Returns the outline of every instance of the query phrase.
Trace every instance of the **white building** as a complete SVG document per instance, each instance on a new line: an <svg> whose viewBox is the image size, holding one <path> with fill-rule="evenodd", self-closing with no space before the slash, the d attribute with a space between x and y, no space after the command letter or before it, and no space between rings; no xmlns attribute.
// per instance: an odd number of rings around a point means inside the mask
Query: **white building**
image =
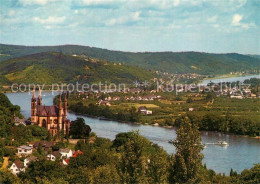
<svg viewBox="0 0 260 184"><path fill-rule="evenodd" d="M24 172L25 170L24 164L19 160L16 160L11 166L9 169L12 173L16 175L20 173L21 171Z"/></svg>
<svg viewBox="0 0 260 184"><path fill-rule="evenodd" d="M146 107L140 107L139 110L139 112L145 115L151 115L152 113L152 111L151 110L147 110Z"/></svg>
<svg viewBox="0 0 260 184"><path fill-rule="evenodd" d="M47 159L52 160L50 161L55 161L56 159L60 159L62 155L60 155L62 154L58 152L60 151L55 151L47 155Z"/></svg>
<svg viewBox="0 0 260 184"><path fill-rule="evenodd" d="M27 157L24 161L24 167L28 167L29 163L32 161L36 161L37 159L37 157L33 156L29 156L31 157Z"/></svg>
<svg viewBox="0 0 260 184"><path fill-rule="evenodd" d="M230 98L240 99L244 99L243 98L241 95L235 96L236 95L231 95Z"/></svg>
<svg viewBox="0 0 260 184"><path fill-rule="evenodd" d="M60 149L59 151L63 158L68 158L72 157L73 153L71 149Z"/></svg>
<svg viewBox="0 0 260 184"><path fill-rule="evenodd" d="M189 111L194 111L194 108L189 108Z"/></svg>
<svg viewBox="0 0 260 184"><path fill-rule="evenodd" d="M16 149L18 149L18 154L17 152L18 156L26 155L28 155L32 154L32 147L24 145L20 146Z"/></svg>

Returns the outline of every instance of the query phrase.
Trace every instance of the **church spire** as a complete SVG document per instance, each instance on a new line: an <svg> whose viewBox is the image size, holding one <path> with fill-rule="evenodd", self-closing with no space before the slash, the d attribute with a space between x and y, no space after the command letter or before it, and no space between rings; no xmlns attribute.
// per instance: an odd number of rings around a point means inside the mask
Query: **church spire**
<svg viewBox="0 0 260 184"><path fill-rule="evenodd" d="M67 93L65 93L64 104L64 117L67 118Z"/></svg>
<svg viewBox="0 0 260 184"><path fill-rule="evenodd" d="M42 105L42 103L41 90L39 86L39 92L37 100L37 105Z"/></svg>
<svg viewBox="0 0 260 184"><path fill-rule="evenodd" d="M37 109L37 102L35 96L35 89L34 87L32 96L31 101L31 123L34 124L36 123L36 119Z"/></svg>
<svg viewBox="0 0 260 184"><path fill-rule="evenodd" d="M35 99L35 87L33 90L32 99Z"/></svg>
<svg viewBox="0 0 260 184"><path fill-rule="evenodd" d="M60 93L59 102L59 108L62 109L62 104L61 95Z"/></svg>

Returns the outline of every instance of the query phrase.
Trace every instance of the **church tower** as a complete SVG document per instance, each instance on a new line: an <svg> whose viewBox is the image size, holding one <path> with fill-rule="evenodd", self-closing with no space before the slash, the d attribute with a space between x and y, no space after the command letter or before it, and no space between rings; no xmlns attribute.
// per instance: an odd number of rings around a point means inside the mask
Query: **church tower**
<svg viewBox="0 0 260 184"><path fill-rule="evenodd" d="M33 93L31 100L31 122L32 124L36 124L37 120L37 116L36 118L37 114L37 104L35 96L35 90L34 88Z"/></svg>
<svg viewBox="0 0 260 184"><path fill-rule="evenodd" d="M37 105L41 106L42 104L41 90L39 87L39 92L37 100Z"/></svg>
<svg viewBox="0 0 260 184"><path fill-rule="evenodd" d="M67 119L67 95L65 92L64 105L64 118Z"/></svg>
<svg viewBox="0 0 260 184"><path fill-rule="evenodd" d="M61 94L59 98L59 103L58 107L59 111L58 120L58 125L60 131L62 128L62 122L63 118L62 120L63 116L63 106L62 105Z"/></svg>

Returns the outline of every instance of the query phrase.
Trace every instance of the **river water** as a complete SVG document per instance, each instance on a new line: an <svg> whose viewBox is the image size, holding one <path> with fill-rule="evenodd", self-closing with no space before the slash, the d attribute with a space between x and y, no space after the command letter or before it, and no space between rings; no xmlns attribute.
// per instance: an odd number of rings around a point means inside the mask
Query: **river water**
<svg viewBox="0 0 260 184"><path fill-rule="evenodd" d="M211 79L203 80L201 84L204 85L205 85L211 82L215 83L226 82L238 82L236 81L244 82L244 80L252 78L260 78L260 77L259 73L258 75L250 75L238 77L223 78L217 79Z"/></svg>
<svg viewBox="0 0 260 184"><path fill-rule="evenodd" d="M229 174L231 168L239 172L246 168L251 168L253 164L260 163L260 140L256 139L232 135L227 135L219 133L214 132L210 132L202 131L201 134L203 143L213 143L220 140L223 140L229 143L229 146L225 147L214 145L207 144L205 149L203 151L204 157L203 162L206 163L207 167L214 170L218 173L224 173ZM168 141L176 138L175 129L171 129L154 126L144 125L138 125L101 120L77 115L73 113L68 113L68 118L72 121L79 117L84 118L86 122L98 136L108 138L112 140L115 138L115 135L121 132L126 132L134 130L139 130L140 134L147 138L151 141L161 146L170 154L175 152L174 146L168 143ZM10 93L6 94L12 103L21 107L21 112L26 118L30 117L30 103L31 95L28 93ZM53 96L51 92L42 92L44 105L52 105L53 100Z"/></svg>

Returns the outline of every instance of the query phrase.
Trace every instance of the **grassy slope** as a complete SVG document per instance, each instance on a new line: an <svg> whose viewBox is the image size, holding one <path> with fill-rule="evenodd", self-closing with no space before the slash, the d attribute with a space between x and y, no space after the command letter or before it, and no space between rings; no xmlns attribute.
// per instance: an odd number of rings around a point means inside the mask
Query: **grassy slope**
<svg viewBox="0 0 260 184"><path fill-rule="evenodd" d="M10 83L16 82L23 83L43 83L47 84L63 82L94 82L105 81L119 83L123 82L127 83L131 83L136 80L148 80L153 77L152 73L146 70L137 67L124 65L115 64L110 62L102 61L93 62L93 60L80 57L75 57L55 52L49 52L45 53L40 53L11 59L0 63L0 79L5 85L7 80Z"/></svg>
<svg viewBox="0 0 260 184"><path fill-rule="evenodd" d="M94 58L104 59L110 61L122 62L133 65L142 67L147 69L151 69L165 71L173 73L184 73L191 72L203 74L225 74L231 72L259 69L260 67L260 59L253 57L234 53L228 54L214 54L194 52L181 52L177 53L169 52L152 52L138 53L115 51L85 46L70 45L58 46L50 46L30 47L20 46L6 45L0 44L0 62L9 58L22 56L30 54L44 52L49 51L53 51L62 52L70 55L75 54L84 54Z"/></svg>

